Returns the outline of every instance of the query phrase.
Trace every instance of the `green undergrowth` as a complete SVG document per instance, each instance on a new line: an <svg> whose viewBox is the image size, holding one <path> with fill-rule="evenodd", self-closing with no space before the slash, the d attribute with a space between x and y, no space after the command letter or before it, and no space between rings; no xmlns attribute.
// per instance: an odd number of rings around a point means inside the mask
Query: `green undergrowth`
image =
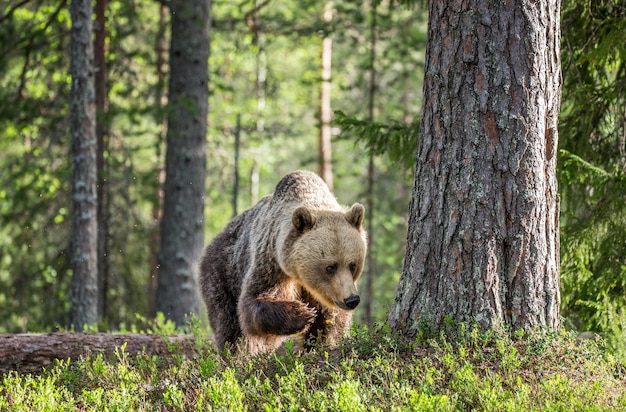
<svg viewBox="0 0 626 412"><path fill-rule="evenodd" d="M461 326L451 333L430 337L423 335L410 340L394 335L383 327L372 332L360 328L338 346L303 353L288 345L278 352L252 358L244 356L219 356L207 338L197 337L196 350L190 355L173 345L168 356L128 355L122 347L111 356L95 355L77 362L61 362L39 374L19 374L13 371L0 377L0 411L52 411L75 410L118 411L196 410L201 411L445 411L460 410L511 411L565 411L626 410L626 369L605 355L601 341L587 340L578 342L572 333L540 334L481 332Z"/></svg>

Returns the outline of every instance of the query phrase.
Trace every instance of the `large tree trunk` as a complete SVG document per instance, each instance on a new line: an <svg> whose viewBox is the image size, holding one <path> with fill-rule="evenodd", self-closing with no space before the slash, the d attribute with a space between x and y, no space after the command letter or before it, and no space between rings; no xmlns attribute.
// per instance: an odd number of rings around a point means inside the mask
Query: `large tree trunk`
<svg viewBox="0 0 626 412"><path fill-rule="evenodd" d="M92 13L93 9L91 0L72 0L70 9L72 22L71 37L71 73L72 81L70 110L71 108L72 198L72 238L71 265L73 273L71 285L71 321L76 331L80 331L86 325L94 325L97 321L98 296L97 273L97 222L96 159L95 108L94 75L93 70Z"/></svg>
<svg viewBox="0 0 626 412"><path fill-rule="evenodd" d="M189 313L199 314L199 300L197 284L197 261L203 246L205 181L206 169L206 141L208 94L209 18L210 1L172 0L170 4L172 27L170 54L170 74L168 124L166 162L166 174L161 232L160 266L158 276L157 309L180 325L184 324Z"/></svg>
<svg viewBox="0 0 626 412"><path fill-rule="evenodd" d="M559 21L560 1L554 0L489 2L485 0L443 2L431 0L429 4L429 25L423 107L415 182L411 203L407 251L394 305L389 317L391 327L412 335L424 320L437 330L447 317L456 321L475 322L483 329L509 324L515 329L536 327L554 329L559 328L559 250L557 182L555 176L557 140L557 120L560 104Z"/></svg>

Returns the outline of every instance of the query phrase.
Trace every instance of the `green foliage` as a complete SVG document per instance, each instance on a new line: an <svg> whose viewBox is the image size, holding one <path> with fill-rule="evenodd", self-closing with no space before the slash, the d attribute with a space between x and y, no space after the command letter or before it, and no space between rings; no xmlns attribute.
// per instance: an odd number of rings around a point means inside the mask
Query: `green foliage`
<svg viewBox="0 0 626 412"><path fill-rule="evenodd" d="M69 128L69 120L65 114L68 108L69 84L66 67L67 56L64 50L68 44L69 14L64 1L38 5L27 4L23 7L13 4L3 7L0 28L0 144L0 281L0 310L3 314L0 331L14 331L33 325L63 323L69 304L67 293L69 279L68 244L61 239L69 238L69 199L67 194L69 177L68 147L69 137L65 131ZM42 301L59 302L43 311L38 307Z"/></svg>
<svg viewBox="0 0 626 412"><path fill-rule="evenodd" d="M609 346L619 359L626 359L626 201L623 195L626 191L626 120L623 109L626 105L625 46L623 40L626 35L626 9L621 1L607 0L588 2L570 0L563 3L563 29L562 56L564 81L560 125L561 148L558 168L561 197L561 235L562 311L570 325L582 331L589 330L600 332L606 337Z"/></svg>
<svg viewBox="0 0 626 412"><path fill-rule="evenodd" d="M360 72L354 82L362 93L348 107L336 110L334 122L340 129L340 137L350 139L364 145L368 153L376 155L387 155L392 164L399 163L411 173L414 169L417 150L417 140L419 128L419 112L421 104L421 96L418 92L421 88L423 73L427 17L425 11L415 8L410 10L390 5L378 4L376 8L376 21L372 21L372 9L361 10L362 30L371 35L372 24L375 24L375 40L368 37L355 39L350 44L357 48L366 48L359 61ZM370 52L373 40L375 44L374 61ZM375 84L371 84L373 69ZM373 110L370 114L370 104Z"/></svg>
<svg viewBox="0 0 626 412"><path fill-rule="evenodd" d="M237 115L241 117L240 134L238 213L270 193L281 175L297 168L317 169L317 154L321 32L333 37L332 106L361 119L368 110L367 100L371 12L370 3L334 2L335 13L330 23L323 20L320 2L283 0L259 3L213 2L212 10L209 118L205 229L207 241L217 234L232 216L234 162L233 147ZM44 331L68 326L70 265L69 132L69 15L66 1L39 0L26 2L11 0L0 9L0 164L0 313L0 332ZM152 209L158 205L165 149L162 99L168 79L158 74L158 48L169 41L158 28L169 24L167 13L161 22L160 2L131 2L107 1L107 65L108 111L98 115L108 130L105 154L108 228L106 264L108 271L106 298L107 316L97 325L100 330L124 329L148 316L150 256L157 240L158 223ZM419 107L426 18L423 12L381 3L378 8L377 78L376 111L391 119L403 119L398 125L410 124ZM403 256L408 198L412 174L381 156L376 161L375 215L372 248L375 252L376 272L373 302L376 320L382 320L393 298ZM365 201L366 149L345 139L333 139L333 166L336 196L343 202Z"/></svg>
<svg viewBox="0 0 626 412"><path fill-rule="evenodd" d="M473 410L496 411L557 410L617 410L626 408L626 379L620 366L604 359L596 341L577 342L572 334L549 335L528 333L513 334L497 332L479 333L476 328L458 325L451 336L426 337L420 341L409 341L383 330L372 332L362 329L335 348L326 347L309 352L300 352L287 349L284 353L270 353L251 358L246 356L221 358L209 342L199 340L195 357L138 355L131 357L121 348L111 360L101 354L93 355L75 363L62 362L39 375L22 375L12 372L0 377L0 410L225 410L350 411L417 410L434 411ZM208 362L215 366L208 376L201 366Z"/></svg>
<svg viewBox="0 0 626 412"><path fill-rule="evenodd" d="M419 121L409 124L391 121L386 123L367 121L361 120L347 115L341 111L336 111L334 123L341 128L343 133L349 134L358 143L364 143L368 152L374 155L388 154L392 162L398 162L402 164L404 168L409 170L414 167L417 148Z"/></svg>
<svg viewBox="0 0 626 412"><path fill-rule="evenodd" d="M317 158L320 34L329 34L333 40L332 105L336 109L333 148L335 191L341 202L365 201L368 154L374 154L376 174L371 252L375 259L373 302L375 320L382 322L394 297L405 246L407 214L417 142L427 18L425 2L377 2L375 61L371 61L372 4L344 1L333 2L335 10L331 23L322 20L322 4L312 1L273 0L266 3L215 1L212 10L212 39L205 234L208 241L231 219L234 168L233 146L237 115L241 116L239 212L271 192L280 175L297 168L315 169ZM70 267L68 256L70 234L69 163L69 1L38 0L25 2L10 0L0 8L0 278L0 332L48 330L68 325ZM626 10L620 0L563 1L563 97L560 131L559 173L562 215L561 226L562 312L571 328L601 332L615 357L626 359L626 202L625 198L626 144L624 140ZM162 142L164 109L160 103L167 79L158 77L156 44L159 37L160 3L110 0L107 7L108 112L99 114L108 128L107 172L109 235L107 306L112 309L100 329L125 329L137 324L167 333L169 327L162 317L147 326L150 242L158 228L152 209L158 197L164 154ZM332 385L340 400L325 389L311 397L311 405L324 409L340 408L344 399L369 408L371 398L354 398L354 391L366 388L358 375ZM401 385L393 390L401 405L423 408L454 408L459 398ZM166 408L180 407L185 389L172 384L157 391ZM124 405L124 395L95 387L86 389L85 398ZM484 376L459 364L456 379L459 391ZM203 377L225 372L218 361L206 356L200 364ZM518 370L524 358L519 352L502 361L508 371ZM375 70L373 118L370 122L370 73ZM282 360L287 375L296 369L298 357ZM264 379L258 386L259 399L269 399ZM420 375L436 389L437 373ZM556 379L547 386L556 393L564 383ZM521 398L527 395L527 387L518 387ZM500 388L495 380L486 388Z"/></svg>

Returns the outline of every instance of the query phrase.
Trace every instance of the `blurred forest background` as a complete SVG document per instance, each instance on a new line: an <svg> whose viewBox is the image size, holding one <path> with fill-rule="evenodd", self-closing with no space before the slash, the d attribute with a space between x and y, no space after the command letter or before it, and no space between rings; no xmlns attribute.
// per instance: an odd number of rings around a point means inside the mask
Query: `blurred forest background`
<svg viewBox="0 0 626 412"><path fill-rule="evenodd" d="M205 223L205 241L210 241L236 213L245 210L271 191L282 174L300 168L318 171L321 91L324 80L321 55L325 39L332 39L331 105L334 115L332 126L332 170L335 194L342 203L363 202L372 211L370 259L365 277L372 277L362 296L372 307L355 312L359 324L384 321L394 296L405 248L408 204L412 187L421 99L427 15L420 1L407 6L390 2L314 1L310 0L214 1L212 6ZM70 186L69 66L70 0L4 0L0 8L0 333L47 331L70 326ZM563 86L558 177L561 197L561 263L562 311L567 329L601 332L614 354L626 360L626 38L626 2L622 0L564 0L562 6L562 50ZM101 329L123 329L155 317L155 274L158 252L165 150L169 13L166 0L107 0L105 11L107 35L105 44L107 105L98 115L106 130L104 161L106 231L105 286Z"/></svg>

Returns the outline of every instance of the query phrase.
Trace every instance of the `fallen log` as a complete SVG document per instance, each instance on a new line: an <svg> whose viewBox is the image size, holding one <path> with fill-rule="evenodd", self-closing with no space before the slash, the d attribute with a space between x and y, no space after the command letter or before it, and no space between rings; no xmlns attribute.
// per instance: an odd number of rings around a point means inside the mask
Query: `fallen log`
<svg viewBox="0 0 626 412"><path fill-rule="evenodd" d="M82 333L55 332L42 334L0 334L0 374L13 370L23 373L41 372L45 368L54 364L55 360L75 360L97 353L114 356L116 348L124 347L124 351L130 355L141 353L164 356L171 352L172 345L184 354L191 356L196 353L195 344L195 339L193 335L177 335L165 337L151 334L134 334Z"/></svg>

